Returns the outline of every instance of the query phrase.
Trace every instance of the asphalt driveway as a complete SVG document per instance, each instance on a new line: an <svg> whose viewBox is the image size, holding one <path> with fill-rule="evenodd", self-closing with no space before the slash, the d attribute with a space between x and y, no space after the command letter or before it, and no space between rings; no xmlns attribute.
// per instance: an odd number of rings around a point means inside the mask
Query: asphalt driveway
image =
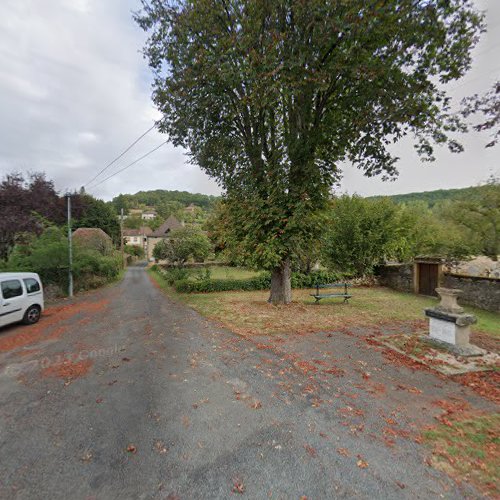
<svg viewBox="0 0 500 500"><path fill-rule="evenodd" d="M327 332L304 336L245 339L215 325L182 304L175 303L155 287L142 267L131 267L121 283L51 308L37 326L16 326L0 330L0 498L144 499L155 498L302 498L315 499L345 497L370 498L450 498L479 496L468 485L458 484L426 463L427 450L418 442L418 430L441 412L436 400L461 400L476 408L490 409L492 405L465 388L427 373L388 363L377 348L366 342L363 333Z"/></svg>

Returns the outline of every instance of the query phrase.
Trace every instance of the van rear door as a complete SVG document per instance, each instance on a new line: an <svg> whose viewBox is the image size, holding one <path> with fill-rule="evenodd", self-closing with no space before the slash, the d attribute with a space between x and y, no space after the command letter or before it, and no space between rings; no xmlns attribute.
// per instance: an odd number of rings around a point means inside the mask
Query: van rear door
<svg viewBox="0 0 500 500"><path fill-rule="evenodd" d="M5 279L0 282L0 326L2 326L15 322L21 321L23 318L26 300L24 290L20 279Z"/></svg>

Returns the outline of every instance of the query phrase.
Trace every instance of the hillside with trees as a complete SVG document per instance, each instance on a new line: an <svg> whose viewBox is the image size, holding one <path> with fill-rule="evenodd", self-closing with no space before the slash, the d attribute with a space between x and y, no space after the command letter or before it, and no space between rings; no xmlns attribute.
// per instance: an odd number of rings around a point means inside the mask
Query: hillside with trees
<svg viewBox="0 0 500 500"><path fill-rule="evenodd" d="M442 189L430 191L408 193L404 194L390 195L386 197L398 204L418 202L424 202L427 206L431 208L435 205L448 200L456 200L471 195L481 190L482 186L472 186L472 187L453 189ZM367 198L371 199L378 199L385 198L385 196L372 196Z"/></svg>
<svg viewBox="0 0 500 500"><path fill-rule="evenodd" d="M186 191L168 190L159 189L148 191L140 191L134 194L121 194L115 197L111 202L117 213L123 208L125 212L131 208L136 208L142 206L150 206L154 207L158 210L162 206L168 205L186 206L193 204L206 209L210 208L219 197L197 193L190 193Z"/></svg>

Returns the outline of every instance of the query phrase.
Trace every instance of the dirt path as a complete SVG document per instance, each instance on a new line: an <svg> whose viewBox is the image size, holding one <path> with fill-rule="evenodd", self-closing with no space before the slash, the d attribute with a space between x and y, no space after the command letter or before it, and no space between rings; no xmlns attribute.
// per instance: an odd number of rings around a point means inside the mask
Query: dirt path
<svg viewBox="0 0 500 500"><path fill-rule="evenodd" d="M321 333L293 337L245 339L215 326L181 304L174 303L153 286L143 268L130 268L121 284L77 299L74 304L54 308L34 327L17 326L0 330L0 498L72 498L76 499L153 498L233 498L239 494L252 498L327 498L344 497L375 498L452 498L478 495L466 485L458 485L426 464L426 451L415 439L421 426L431 423L441 411L438 400L464 401L475 408L489 410L493 406L466 388L428 373L389 363L376 346L368 344L362 332Z"/></svg>

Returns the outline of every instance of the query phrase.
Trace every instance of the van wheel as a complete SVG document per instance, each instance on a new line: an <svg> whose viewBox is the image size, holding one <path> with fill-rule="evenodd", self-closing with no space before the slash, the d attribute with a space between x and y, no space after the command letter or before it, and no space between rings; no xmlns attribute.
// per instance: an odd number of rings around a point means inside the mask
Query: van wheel
<svg viewBox="0 0 500 500"><path fill-rule="evenodd" d="M30 324L34 324L38 322L40 318L41 312L40 307L36 305L31 305L27 310L24 315L23 320L24 323L29 325Z"/></svg>

